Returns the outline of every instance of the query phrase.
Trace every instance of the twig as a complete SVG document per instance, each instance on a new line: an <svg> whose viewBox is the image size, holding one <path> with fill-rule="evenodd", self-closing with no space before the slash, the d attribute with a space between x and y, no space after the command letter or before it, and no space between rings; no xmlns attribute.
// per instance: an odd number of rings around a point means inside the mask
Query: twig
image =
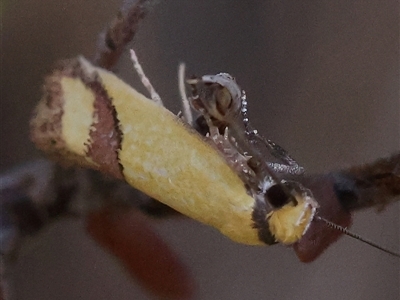
<svg viewBox="0 0 400 300"><path fill-rule="evenodd" d="M352 211L370 207L376 207L379 211L394 201L398 201L400 197L400 152L389 157L380 159L374 162L367 164L353 167L340 173L347 179L339 183L336 187L337 191L340 196L343 205L348 209Z"/></svg>
<svg viewBox="0 0 400 300"><path fill-rule="evenodd" d="M96 65L109 70L116 64L127 45L129 43L133 40L138 30L140 24L156 1L152 0L127 0L119 12L117 16L105 31L100 36L98 48L94 61Z"/></svg>

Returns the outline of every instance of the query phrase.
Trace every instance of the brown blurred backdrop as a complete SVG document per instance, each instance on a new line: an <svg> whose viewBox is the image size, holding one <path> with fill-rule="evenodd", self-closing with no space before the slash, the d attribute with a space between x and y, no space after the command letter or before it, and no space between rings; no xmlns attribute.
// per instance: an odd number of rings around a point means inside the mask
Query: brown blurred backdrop
<svg viewBox="0 0 400 300"><path fill-rule="evenodd" d="M284 147L310 172L320 172L366 162L389 154L400 149L399 44L399 4L397 0L345 1L221 1L180 1L161 1L143 24L135 46L146 73L171 110L177 112L179 108L176 69L179 62L186 61L189 73L200 75L224 71L233 74L248 94L251 122L265 135ZM154 223L159 231L192 269L199 286L197 299L400 299L400 261L350 238L343 238L314 263L306 265L299 262L292 251L283 247L255 248L234 244L210 228L187 220L173 220ZM103 1L80 1L20 0L8 1L1 17L1 129L1 170L39 156L28 139L28 120L30 112L40 96L43 77L57 59L71 57L81 54L90 57L94 51L98 33L114 16L120 4L119 0ZM126 277L121 268L86 236L79 222L62 221L42 233L29 247L25 247L15 275L18 300L43 299L148 299L142 291ZM384 246L399 250L400 207L397 203L378 215L374 211L358 213L352 230ZM118 67L118 74L143 92L126 54Z"/></svg>

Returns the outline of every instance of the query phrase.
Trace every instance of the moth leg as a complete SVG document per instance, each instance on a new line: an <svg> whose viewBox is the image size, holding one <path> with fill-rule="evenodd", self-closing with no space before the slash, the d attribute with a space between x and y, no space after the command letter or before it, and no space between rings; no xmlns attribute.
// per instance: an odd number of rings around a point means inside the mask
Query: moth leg
<svg viewBox="0 0 400 300"><path fill-rule="evenodd" d="M135 69L140 78L142 83L146 89L147 89L150 94L152 100L157 104L161 106L164 106L161 98L154 88L149 80L146 76L139 62L135 52L132 48L130 51L131 57L132 62Z"/></svg>
<svg viewBox="0 0 400 300"><path fill-rule="evenodd" d="M220 133L219 128L214 125L213 122L208 114L203 114L206 122L209 128L209 131L206 136L210 141L218 150L223 156L227 162L230 167L234 170L245 183L249 184L253 181L256 176L254 172L248 164L248 162L251 157L244 155L239 151L235 145L235 141L229 134L229 129L230 128L226 127L223 134Z"/></svg>
<svg viewBox="0 0 400 300"><path fill-rule="evenodd" d="M298 165L292 166L291 166L284 164L268 162L268 166L274 171L278 173L282 173L294 175L302 175L304 172L304 168Z"/></svg>

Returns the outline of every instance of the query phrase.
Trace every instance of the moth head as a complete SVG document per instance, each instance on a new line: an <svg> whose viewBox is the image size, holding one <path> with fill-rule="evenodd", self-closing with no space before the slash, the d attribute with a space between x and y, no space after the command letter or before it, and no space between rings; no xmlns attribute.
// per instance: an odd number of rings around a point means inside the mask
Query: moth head
<svg viewBox="0 0 400 300"><path fill-rule="evenodd" d="M202 113L207 112L212 118L217 120L222 123L228 123L240 114L242 94L242 91L232 76L226 73L221 73L214 75L207 75L197 78L188 79L187 82L192 88L192 92L191 103L194 108Z"/></svg>

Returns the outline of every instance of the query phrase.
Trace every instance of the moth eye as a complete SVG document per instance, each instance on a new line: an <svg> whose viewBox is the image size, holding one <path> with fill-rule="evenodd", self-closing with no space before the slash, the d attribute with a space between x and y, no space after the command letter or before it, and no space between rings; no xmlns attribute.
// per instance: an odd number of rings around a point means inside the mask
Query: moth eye
<svg viewBox="0 0 400 300"><path fill-rule="evenodd" d="M286 192L281 184L276 184L272 186L266 191L267 202L268 201L274 208L279 208L290 202L292 199L291 195Z"/></svg>
<svg viewBox="0 0 400 300"><path fill-rule="evenodd" d="M232 96L228 89L226 88L221 88L223 89L219 89L216 95L216 105L218 110L221 115L226 115L228 111L231 106L232 102Z"/></svg>

